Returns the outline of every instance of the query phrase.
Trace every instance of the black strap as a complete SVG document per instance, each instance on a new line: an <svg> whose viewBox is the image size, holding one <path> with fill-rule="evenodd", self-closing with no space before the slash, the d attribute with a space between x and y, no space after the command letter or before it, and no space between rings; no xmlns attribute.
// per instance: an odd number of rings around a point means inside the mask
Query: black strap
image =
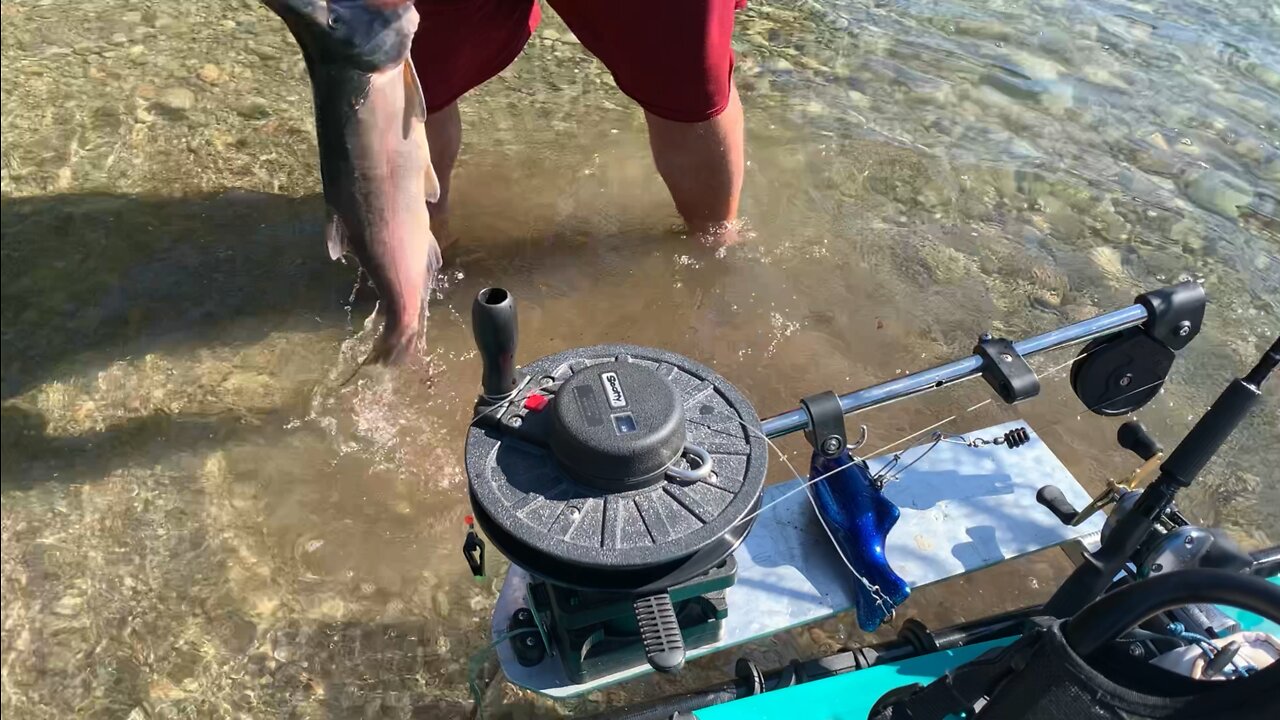
<svg viewBox="0 0 1280 720"><path fill-rule="evenodd" d="M945 675L905 698L883 698L873 709L870 717L876 720L941 720L953 716L973 716L977 703L991 692L1010 675L1024 667L1028 659L1041 639L1044 627L1040 625L1010 645L989 651L962 666L948 671Z"/></svg>

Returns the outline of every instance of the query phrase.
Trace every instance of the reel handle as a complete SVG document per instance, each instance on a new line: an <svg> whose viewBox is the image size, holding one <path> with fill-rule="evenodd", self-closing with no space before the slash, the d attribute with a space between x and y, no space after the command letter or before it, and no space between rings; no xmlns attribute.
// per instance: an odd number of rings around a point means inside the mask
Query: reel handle
<svg viewBox="0 0 1280 720"><path fill-rule="evenodd" d="M513 297L503 288L492 287L481 290L473 303L472 312L473 336L483 364L481 404L491 405L509 398L517 388L517 373L515 359L518 330L517 312Z"/></svg>
<svg viewBox="0 0 1280 720"><path fill-rule="evenodd" d="M1078 513L1077 510L1056 485L1047 485L1040 488L1036 496L1037 502L1051 511L1063 525L1072 525Z"/></svg>
<svg viewBox="0 0 1280 720"><path fill-rule="evenodd" d="M1132 420L1124 423L1117 429L1117 443L1123 448L1132 452L1145 461L1149 460L1164 451L1162 447L1149 433L1140 421Z"/></svg>

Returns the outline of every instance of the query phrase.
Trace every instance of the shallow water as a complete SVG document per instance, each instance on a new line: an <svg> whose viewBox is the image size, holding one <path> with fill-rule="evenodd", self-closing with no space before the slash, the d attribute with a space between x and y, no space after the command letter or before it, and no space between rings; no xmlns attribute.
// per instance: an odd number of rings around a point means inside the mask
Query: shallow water
<svg viewBox="0 0 1280 720"><path fill-rule="evenodd" d="M1280 330L1280 17L1274 4L1189 2L755 2L739 17L737 77L748 115L747 242L718 257L684 237L649 159L641 116L552 16L517 63L463 102L465 137L445 285L430 307L431 357L404 371L368 373L337 387L367 338L358 333L371 304L350 301L354 270L328 261L319 236L322 215L308 90L300 57L278 20L253 2L195 3L6 1L0 10L3 63L3 711L19 717L463 717L473 712L466 677L495 678L481 651L502 569L476 584L458 554L466 505L460 447L479 373L466 318L477 289L501 283L520 299L522 358L595 342L624 341L669 348L716 366L769 415L817 388L850 389L961 355L984 329L1018 338L1128 303L1137 292L1188 276L1203 280L1212 300L1204 333L1182 356L1164 393L1138 416L1168 446ZM1181 505L1255 546L1279 541L1280 405L1272 394ZM1041 600L1067 564L1049 552L915 593L901 615L944 624ZM1134 465L1112 442L1117 420L1083 417L1059 373L1038 399L1017 408L1089 489ZM724 678L739 652L696 661L680 678L642 681L560 707L492 681L484 696L488 717L552 716ZM866 414L873 444L885 444L989 396L975 383ZM845 617L746 648L765 667L865 639ZM963 431L1013 418L1014 411L989 405L954 422ZM1060 353L1035 362L1044 369L1071 357Z"/></svg>

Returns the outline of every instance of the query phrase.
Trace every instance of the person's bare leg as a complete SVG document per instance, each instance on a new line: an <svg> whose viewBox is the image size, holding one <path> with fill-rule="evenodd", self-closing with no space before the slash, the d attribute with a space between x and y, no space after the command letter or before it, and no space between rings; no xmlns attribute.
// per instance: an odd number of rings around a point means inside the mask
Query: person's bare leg
<svg viewBox="0 0 1280 720"><path fill-rule="evenodd" d="M440 195L436 203L427 203L431 219L432 231L442 248L451 243L453 239L448 232L448 205L451 183L451 175L460 151L462 135L462 127L457 101L446 107L427 116L426 129L432 162L440 184Z"/></svg>
<svg viewBox="0 0 1280 720"><path fill-rule="evenodd" d="M667 120L646 112L651 148L657 168L668 188L678 211L691 231L719 242L731 242L734 238L732 223L736 218L744 172L744 128L743 111L735 85L731 84L729 101L724 111L716 117L700 123L684 123Z"/></svg>

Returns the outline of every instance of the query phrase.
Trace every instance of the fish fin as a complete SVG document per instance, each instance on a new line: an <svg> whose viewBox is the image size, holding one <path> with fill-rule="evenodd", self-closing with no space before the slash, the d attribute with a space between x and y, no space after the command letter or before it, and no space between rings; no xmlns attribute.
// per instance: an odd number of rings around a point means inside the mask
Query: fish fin
<svg viewBox="0 0 1280 720"><path fill-rule="evenodd" d="M418 75L411 58L407 58L403 66L406 96L406 104L412 108L411 117L420 122L425 122L427 115L425 98ZM438 201L441 190L438 177L430 160L430 152L428 147L428 160L424 174L425 201L433 203Z"/></svg>
<svg viewBox="0 0 1280 720"><path fill-rule="evenodd" d="M432 164L428 161L424 174L425 201L434 203L439 200L441 192L440 182Z"/></svg>
<svg viewBox="0 0 1280 720"><path fill-rule="evenodd" d="M418 345L419 334L415 327L415 332L394 337L386 333L385 328L375 341L369 353L356 369L357 373L363 367L374 365L396 365L404 363L411 356Z"/></svg>
<svg viewBox="0 0 1280 720"><path fill-rule="evenodd" d="M426 282L427 288L433 287L436 277L443 265L443 261L442 252L438 241L433 233L428 233L428 239L429 243Z"/></svg>
<svg viewBox="0 0 1280 720"><path fill-rule="evenodd" d="M326 241L331 260L337 260L343 257L349 250L348 235L342 220L336 212L329 207L325 230Z"/></svg>
<svg viewBox="0 0 1280 720"><path fill-rule="evenodd" d="M345 381L341 385L349 383L362 368L371 365L394 365L402 363L411 356L424 332L430 293L435 283L435 278L443 264L442 254L435 236L429 233L427 239L429 243L426 271L418 326L410 332L390 334L385 326L375 341L369 353Z"/></svg>
<svg viewBox="0 0 1280 720"><path fill-rule="evenodd" d="M419 78L411 58L406 58L403 66L403 70L406 93L406 105L412 108L412 114L420 121L426 122L427 114L425 98Z"/></svg>

